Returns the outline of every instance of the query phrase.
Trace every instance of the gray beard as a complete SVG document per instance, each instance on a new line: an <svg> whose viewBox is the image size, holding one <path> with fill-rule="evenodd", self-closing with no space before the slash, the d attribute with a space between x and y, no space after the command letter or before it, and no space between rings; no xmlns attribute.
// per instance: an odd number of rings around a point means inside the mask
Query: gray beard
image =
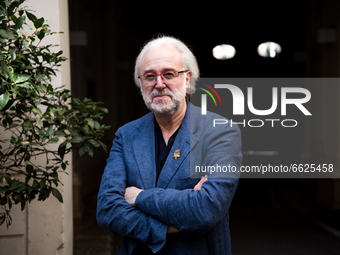
<svg viewBox="0 0 340 255"><path fill-rule="evenodd" d="M149 95L146 93L141 89L141 92L145 103L148 109L156 114L172 114L176 112L180 107L186 95L185 80L184 81L180 89L178 89L173 92L167 89L160 91L156 89L153 90ZM168 95L171 97L171 101L167 103L165 101L161 100L157 100L157 103L154 103L152 99L155 95Z"/></svg>

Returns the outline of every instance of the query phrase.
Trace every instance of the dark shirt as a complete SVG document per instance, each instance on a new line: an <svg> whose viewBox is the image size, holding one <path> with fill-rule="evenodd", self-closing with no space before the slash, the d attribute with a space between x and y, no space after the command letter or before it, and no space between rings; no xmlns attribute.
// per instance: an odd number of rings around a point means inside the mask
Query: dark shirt
<svg viewBox="0 0 340 255"><path fill-rule="evenodd" d="M163 137L162 132L156 120L157 119L154 120L155 126L155 150L156 170L156 186L157 184L158 178L166 160L174 142L179 131L180 127L179 127L169 139L167 146L166 144Z"/></svg>
<svg viewBox="0 0 340 255"><path fill-rule="evenodd" d="M173 135L169 138L167 146L164 140L162 132L156 120L157 119L154 119L154 123L155 123L154 127L155 141L155 151L156 173L156 186L157 184L158 178L164 165L170 151L178 133L181 126L177 129ZM139 242L139 243L134 250L133 249L132 255L152 255L155 253L152 253L151 249L145 244L141 242Z"/></svg>

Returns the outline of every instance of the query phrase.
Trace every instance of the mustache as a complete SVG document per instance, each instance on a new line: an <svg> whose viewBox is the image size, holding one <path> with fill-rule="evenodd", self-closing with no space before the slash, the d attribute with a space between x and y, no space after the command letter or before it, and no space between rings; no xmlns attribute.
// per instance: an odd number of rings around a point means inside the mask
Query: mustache
<svg viewBox="0 0 340 255"><path fill-rule="evenodd" d="M171 99L174 95L175 94L171 91L167 89L162 90L160 91L156 89L155 89L150 93L150 97L152 98L156 96L160 96L167 95L171 97Z"/></svg>

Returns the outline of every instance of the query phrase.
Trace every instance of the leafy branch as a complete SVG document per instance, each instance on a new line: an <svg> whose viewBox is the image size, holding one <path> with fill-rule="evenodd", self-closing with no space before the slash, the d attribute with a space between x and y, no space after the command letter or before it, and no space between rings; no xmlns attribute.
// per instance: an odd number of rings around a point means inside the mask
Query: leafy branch
<svg viewBox="0 0 340 255"><path fill-rule="evenodd" d="M51 83L52 79L66 58L62 56L63 52L54 50L56 45L41 45L41 41L47 36L54 34L46 23L43 17L38 18L25 7L20 6L26 0L0 0L0 133L1 137L8 137L0 139L0 205L2 209L0 213L0 225L6 223L7 227L11 224L12 220L10 213L13 204L21 204L21 210L25 209L26 204L35 199L45 201L51 194L63 203L62 196L56 187L60 184L59 173L65 173L68 163L63 157L76 148L80 155L88 154L93 157L95 147L102 147L106 152L106 146L101 140L105 132L110 127L99 123L107 112L106 108L100 106L101 102L95 102L90 99L81 100L72 96L69 91L63 87L54 88ZM43 158L38 165L36 161L37 157Z"/></svg>

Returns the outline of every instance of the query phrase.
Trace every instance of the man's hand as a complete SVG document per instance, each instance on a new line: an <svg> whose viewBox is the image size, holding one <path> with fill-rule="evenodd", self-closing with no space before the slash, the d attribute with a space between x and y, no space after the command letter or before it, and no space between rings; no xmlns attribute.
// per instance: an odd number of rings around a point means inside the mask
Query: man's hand
<svg viewBox="0 0 340 255"><path fill-rule="evenodd" d="M203 183L208 180L208 175L206 175L200 178L202 179L195 185L194 190L201 190L202 186Z"/></svg>
<svg viewBox="0 0 340 255"><path fill-rule="evenodd" d="M202 184L206 181L208 180L208 175L204 175L206 176L203 176L199 182L199 183L196 184L194 188L194 190L201 190ZM177 233L181 232L179 230L171 226L168 226L167 233L168 234Z"/></svg>
<svg viewBox="0 0 340 255"><path fill-rule="evenodd" d="M138 194L143 190L133 186L131 187L127 187L125 190L124 197L127 202L128 203L132 206L135 206L135 201L138 195ZM204 176L203 176L199 182L195 185L194 190L201 190L202 186L203 183L208 180L208 176L206 175ZM167 230L167 234L176 233L180 232L179 231L179 230L171 226L169 226Z"/></svg>
<svg viewBox="0 0 340 255"><path fill-rule="evenodd" d="M127 187L125 190L124 197L127 202L128 203L132 206L135 206L135 201L138 195L138 194L143 190L138 188L131 186L133 187Z"/></svg>
<svg viewBox="0 0 340 255"><path fill-rule="evenodd" d="M171 226L168 226L167 233L168 234L177 233L181 232L179 230Z"/></svg>

